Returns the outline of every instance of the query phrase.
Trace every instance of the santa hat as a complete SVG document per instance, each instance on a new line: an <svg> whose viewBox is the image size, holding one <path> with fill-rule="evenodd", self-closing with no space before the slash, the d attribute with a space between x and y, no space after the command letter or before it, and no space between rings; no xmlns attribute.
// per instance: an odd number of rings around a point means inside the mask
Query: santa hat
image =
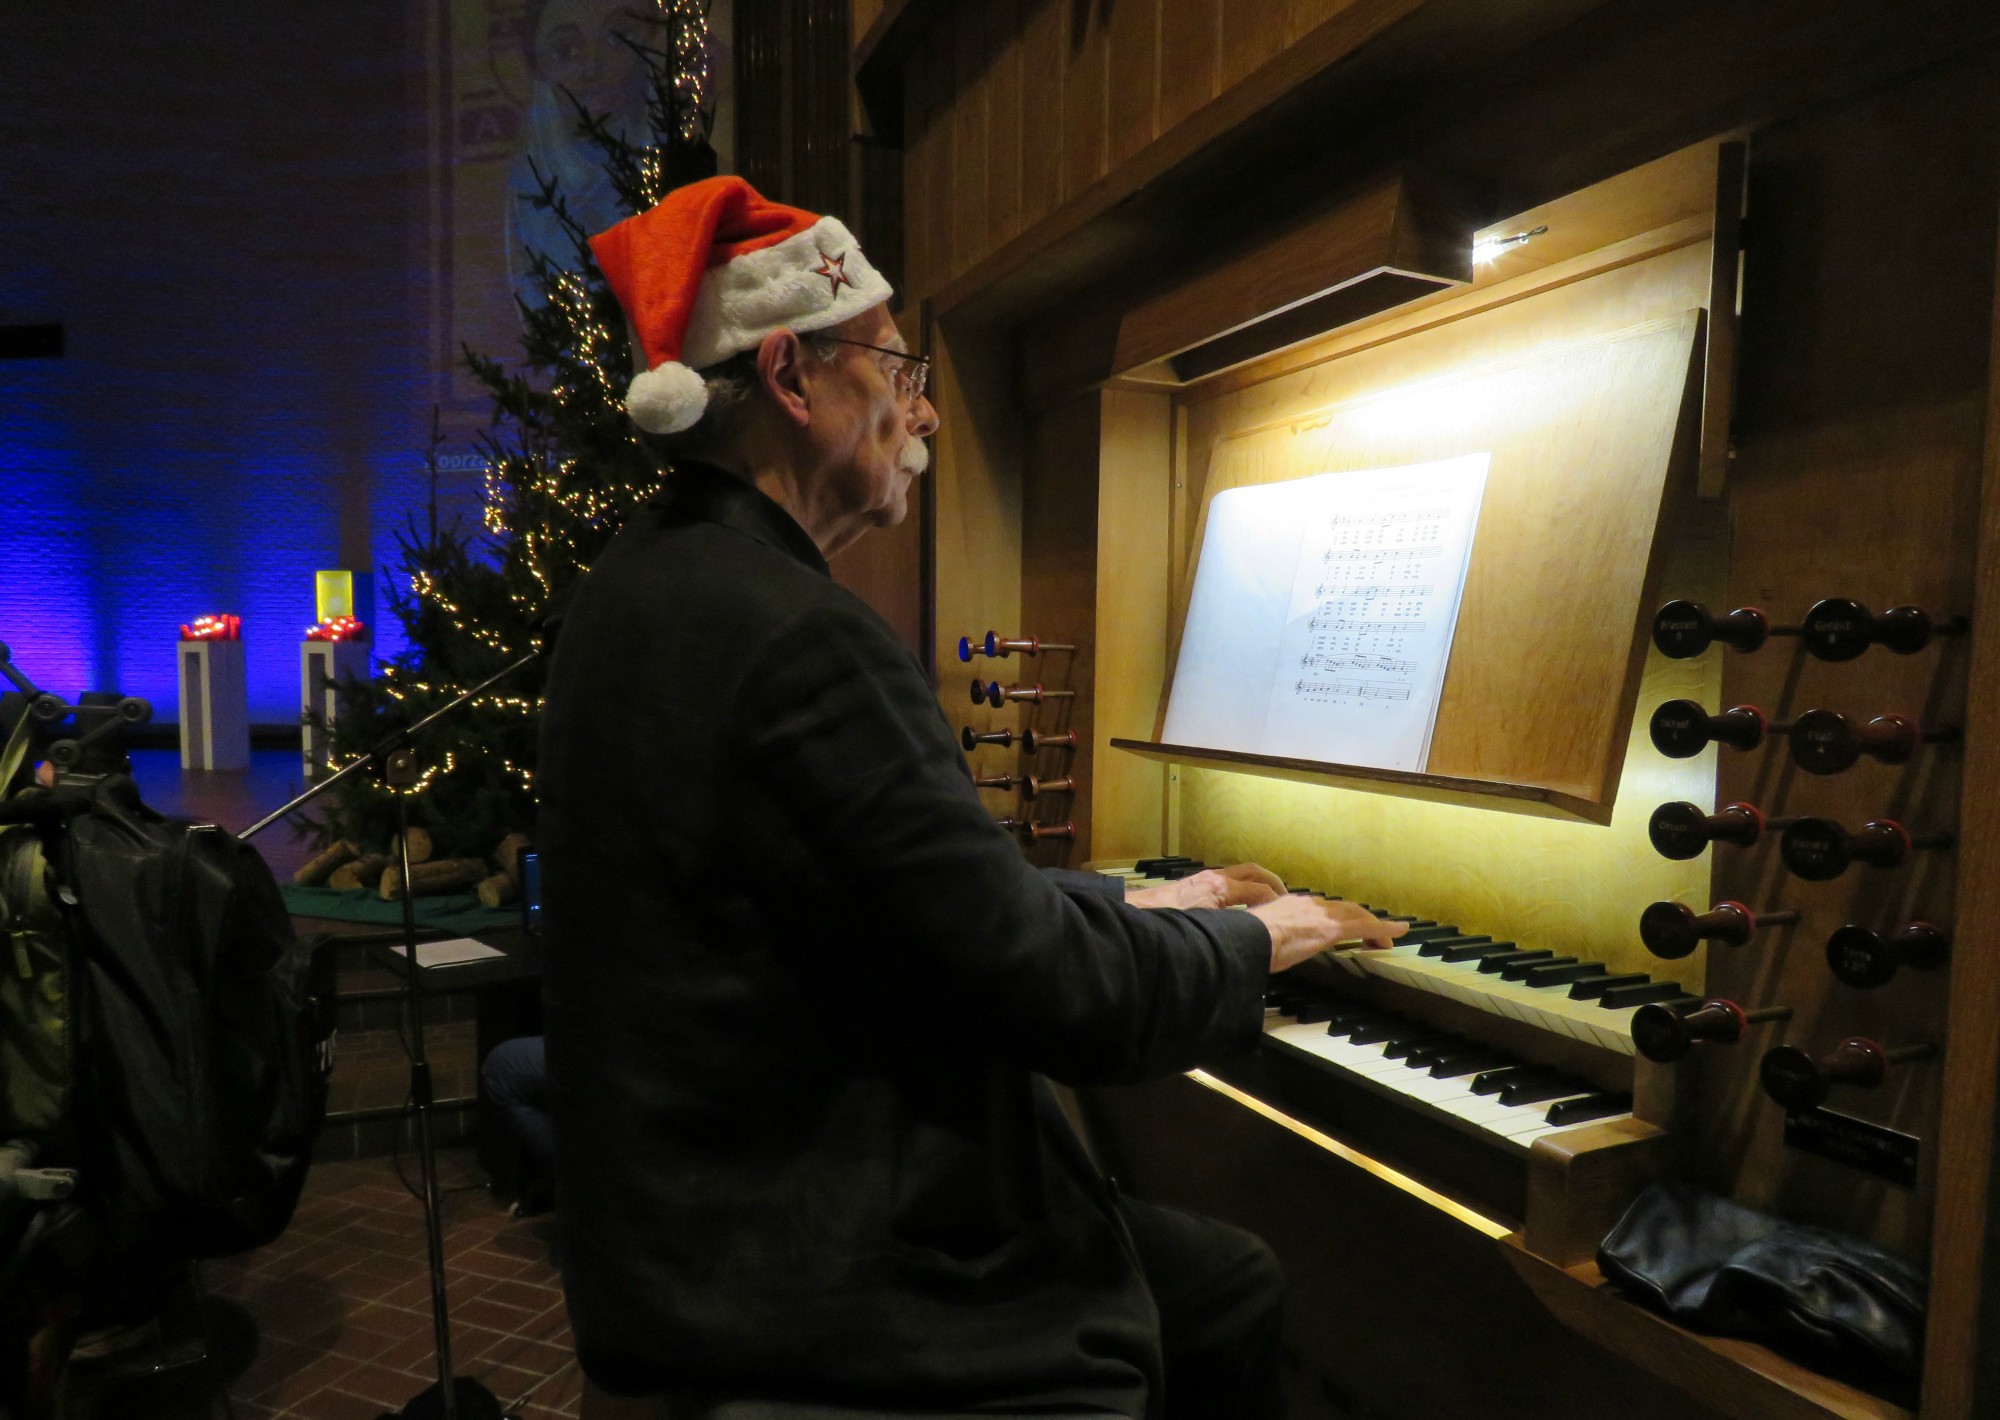
<svg viewBox="0 0 2000 1420"><path fill-rule="evenodd" d="M893 290L868 262L847 228L838 220L767 201L739 176L717 176L674 190L655 206L590 239L592 252L637 335L648 367L629 384L625 407L640 428L660 435L693 427L707 404L706 386L696 372L759 345L765 336L782 328L804 333L835 326L889 299Z"/></svg>

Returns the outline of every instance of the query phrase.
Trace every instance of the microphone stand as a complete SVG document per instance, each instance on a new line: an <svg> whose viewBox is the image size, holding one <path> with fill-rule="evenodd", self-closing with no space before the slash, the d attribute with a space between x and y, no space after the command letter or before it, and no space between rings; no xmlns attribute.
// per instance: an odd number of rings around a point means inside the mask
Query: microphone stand
<svg viewBox="0 0 2000 1420"><path fill-rule="evenodd" d="M351 775L380 764L384 781L395 793L403 885L402 914L408 1008L412 1024L410 1094L417 1129L438 1380L396 1413L404 1420L506 1420L498 1400L479 1381L453 1375L436 1151L432 1126L433 1088L425 1041L422 971L418 961L417 933L410 873L408 797L421 777L409 742L435 722L462 707L538 658L543 652L539 647L407 728L393 732L359 757L236 836L245 842ZM381 1420L398 1420L386 1412Z"/></svg>

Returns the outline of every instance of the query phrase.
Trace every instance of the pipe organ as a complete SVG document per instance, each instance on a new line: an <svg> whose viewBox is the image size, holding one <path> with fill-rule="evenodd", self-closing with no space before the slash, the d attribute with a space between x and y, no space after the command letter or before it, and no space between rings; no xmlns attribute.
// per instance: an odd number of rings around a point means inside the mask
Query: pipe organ
<svg viewBox="0 0 2000 1420"><path fill-rule="evenodd" d="M920 528L929 659L983 795L1033 860L1153 882L1245 859L1411 924L1393 950L1336 952L1274 980L1262 1045L1187 1077L1080 1098L1094 1148L1127 1189L1227 1217L1265 1235L1288 1265L1294 1413L1322 1417L1966 1420L2000 1413L2000 1246L1988 1226L2000 1077L2000 820L1973 787L2000 772L2000 406L1995 403L1995 267L2000 244L2000 14L1947 0L1873 9L1436 0L910 3L886 5L855 56L868 116L904 154L905 329L935 360L941 425ZM1169 739L1163 733L1211 509L1225 492L1475 454L1491 460L1426 760L1418 771ZM1847 1374L1794 1351L1683 1327L1616 1291L1597 1266L1598 1243L1649 1184L1669 1179L1885 1250L1929 1272L1926 1352L1918 1375Z"/></svg>

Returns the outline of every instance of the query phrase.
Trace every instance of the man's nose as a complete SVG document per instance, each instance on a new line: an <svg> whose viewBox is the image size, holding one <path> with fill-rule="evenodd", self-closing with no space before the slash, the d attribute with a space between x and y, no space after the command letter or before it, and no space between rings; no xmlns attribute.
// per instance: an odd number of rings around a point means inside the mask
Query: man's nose
<svg viewBox="0 0 2000 1420"><path fill-rule="evenodd" d="M936 431L940 423L938 414L926 395L919 395L912 407L910 429L914 437L927 438Z"/></svg>

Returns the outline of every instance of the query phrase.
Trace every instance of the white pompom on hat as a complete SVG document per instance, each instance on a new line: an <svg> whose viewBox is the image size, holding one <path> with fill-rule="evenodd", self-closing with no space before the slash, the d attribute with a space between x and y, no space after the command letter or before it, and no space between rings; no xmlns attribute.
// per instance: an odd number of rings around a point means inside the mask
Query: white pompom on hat
<svg viewBox="0 0 2000 1420"><path fill-rule="evenodd" d="M697 371L758 346L769 333L783 328L803 333L838 325L889 299L893 290L868 262L846 227L838 220L767 201L740 177L718 176L678 188L646 212L630 217L591 239L592 252L638 337L648 368L632 379L625 398L628 412L641 429L661 435L693 427L707 404L706 386Z"/></svg>

